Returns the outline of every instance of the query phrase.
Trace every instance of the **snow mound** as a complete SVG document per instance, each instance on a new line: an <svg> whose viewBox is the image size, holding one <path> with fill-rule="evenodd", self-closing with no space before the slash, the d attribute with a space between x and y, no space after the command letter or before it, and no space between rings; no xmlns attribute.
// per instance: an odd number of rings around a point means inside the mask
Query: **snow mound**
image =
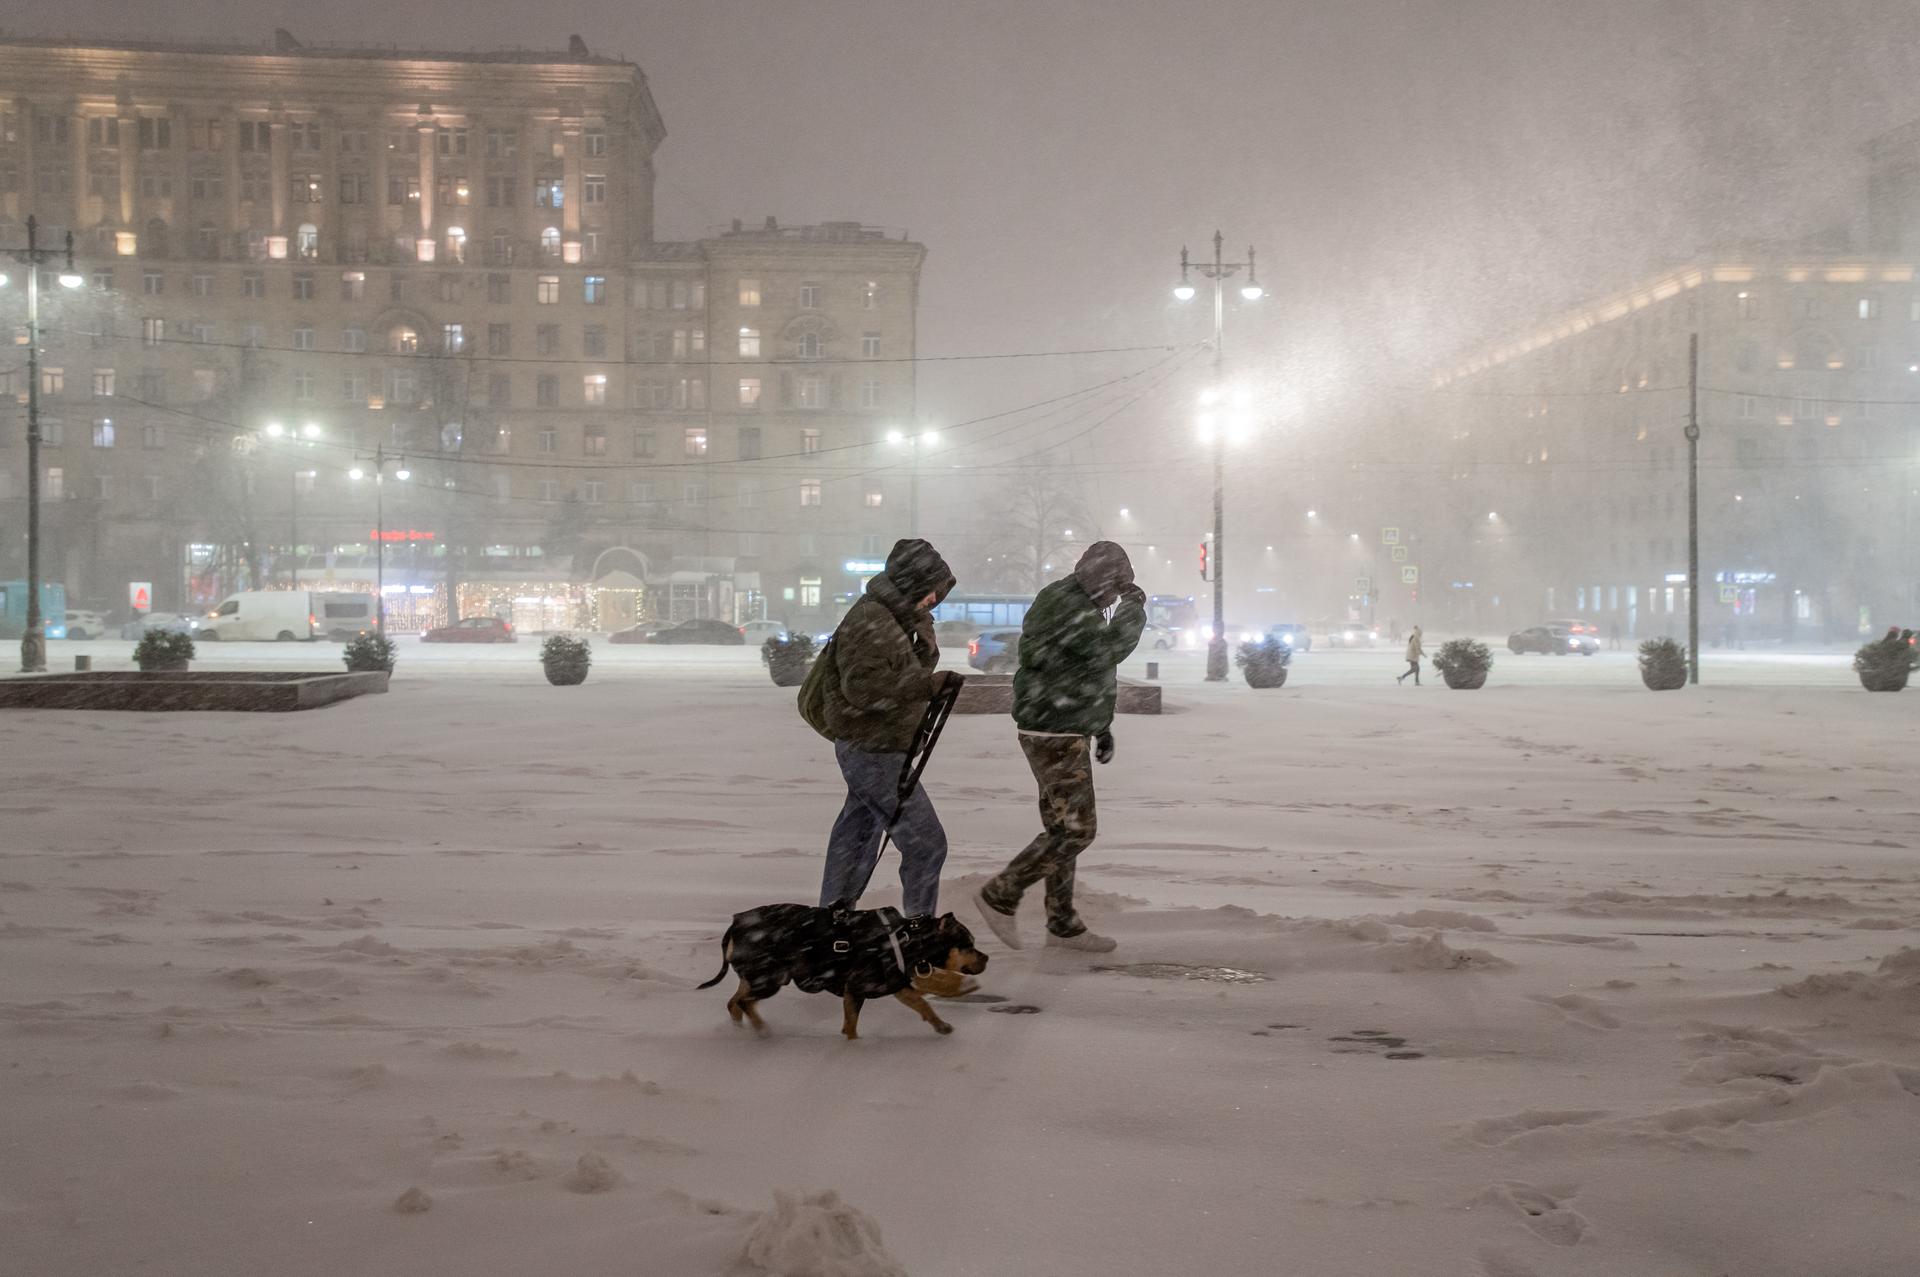
<svg viewBox="0 0 1920 1277"><path fill-rule="evenodd" d="M424 1189L415 1185L402 1193L395 1201L392 1208L395 1212L403 1214L420 1214L429 1211L434 1203L431 1195Z"/></svg>
<svg viewBox="0 0 1920 1277"><path fill-rule="evenodd" d="M568 1189L578 1193L589 1194L609 1191L623 1182L621 1174L601 1154L589 1152L579 1158L574 1170L567 1175L564 1182Z"/></svg>
<svg viewBox="0 0 1920 1277"><path fill-rule="evenodd" d="M1453 929L1483 932L1495 932L1499 929L1494 922L1482 916L1460 911L1422 909L1382 917L1381 921L1398 926L1429 929Z"/></svg>
<svg viewBox="0 0 1920 1277"><path fill-rule="evenodd" d="M1891 998L1920 999L1920 948L1904 947L1882 959L1874 973L1848 972L1830 975L1816 974L1794 983L1778 986L1776 991L1785 997L1800 998L1851 995L1867 1002Z"/></svg>
<svg viewBox="0 0 1920 1277"><path fill-rule="evenodd" d="M906 1269L885 1250L878 1223L830 1190L814 1194L790 1193L775 1189L773 1210L762 1214L749 1231L739 1258L770 1277L906 1277Z"/></svg>

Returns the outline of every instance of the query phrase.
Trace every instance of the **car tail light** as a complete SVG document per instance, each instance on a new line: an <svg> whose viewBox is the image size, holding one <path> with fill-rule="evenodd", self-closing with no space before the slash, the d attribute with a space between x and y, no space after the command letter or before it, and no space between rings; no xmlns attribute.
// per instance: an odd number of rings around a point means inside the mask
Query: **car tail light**
<svg viewBox="0 0 1920 1277"><path fill-rule="evenodd" d="M503 622L505 632L509 633L513 633L513 628L510 622Z"/></svg>
<svg viewBox="0 0 1920 1277"><path fill-rule="evenodd" d="M970 657L977 656L979 651L979 644L977 640L969 641L968 650Z"/></svg>
<svg viewBox="0 0 1920 1277"><path fill-rule="evenodd" d="M317 627L317 619L315 615L310 613L309 618L309 623L310 629Z"/></svg>

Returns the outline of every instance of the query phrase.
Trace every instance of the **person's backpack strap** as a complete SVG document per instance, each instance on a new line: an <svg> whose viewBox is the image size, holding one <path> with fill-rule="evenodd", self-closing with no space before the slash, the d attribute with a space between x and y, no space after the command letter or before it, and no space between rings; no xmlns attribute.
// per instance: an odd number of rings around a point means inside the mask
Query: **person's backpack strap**
<svg viewBox="0 0 1920 1277"><path fill-rule="evenodd" d="M827 725L826 711L827 693L830 680L838 677L834 645L836 636L827 641L815 658L798 692L797 705L801 717L818 734L828 740L834 739Z"/></svg>

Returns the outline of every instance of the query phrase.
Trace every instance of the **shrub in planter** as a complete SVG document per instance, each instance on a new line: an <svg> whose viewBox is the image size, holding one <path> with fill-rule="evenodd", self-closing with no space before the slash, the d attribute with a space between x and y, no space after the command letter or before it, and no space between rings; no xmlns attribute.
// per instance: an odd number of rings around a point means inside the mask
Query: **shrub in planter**
<svg viewBox="0 0 1920 1277"><path fill-rule="evenodd" d="M1899 691L1904 689L1913 670L1920 667L1920 649L1913 644L1913 630L1899 631L1890 628L1885 637L1858 648L1853 665L1863 687L1870 691Z"/></svg>
<svg viewBox="0 0 1920 1277"><path fill-rule="evenodd" d="M1450 688L1464 690L1479 689L1484 685L1493 662L1492 652L1485 644L1473 639L1455 639L1442 644L1432 661Z"/></svg>
<svg viewBox="0 0 1920 1277"><path fill-rule="evenodd" d="M358 636L346 645L343 654L344 667L350 672L392 672L396 658L396 646L391 640L376 632L369 632Z"/></svg>
<svg viewBox="0 0 1920 1277"><path fill-rule="evenodd" d="M1279 641L1278 637L1268 636L1265 640L1240 643L1235 656L1235 664L1242 670L1246 683L1252 688L1275 688L1283 686L1286 680L1293 649Z"/></svg>
<svg viewBox="0 0 1920 1277"><path fill-rule="evenodd" d="M762 645L761 656L775 685L782 687L799 686L805 679L807 671L816 654L813 639L809 635L794 633L783 639L777 636L769 637Z"/></svg>
<svg viewBox="0 0 1920 1277"><path fill-rule="evenodd" d="M547 638L541 648L540 657L547 680L554 685L576 685L585 681L591 663L590 644L585 640L562 634L556 634Z"/></svg>
<svg viewBox="0 0 1920 1277"><path fill-rule="evenodd" d="M195 646L190 635L186 633L154 630L144 633L134 649L134 659L142 671L184 671L195 654Z"/></svg>
<svg viewBox="0 0 1920 1277"><path fill-rule="evenodd" d="M1688 656L1686 651L1672 638L1656 638L1643 641L1639 647L1639 664L1641 676L1646 687L1652 690L1675 690L1685 686L1688 679Z"/></svg>

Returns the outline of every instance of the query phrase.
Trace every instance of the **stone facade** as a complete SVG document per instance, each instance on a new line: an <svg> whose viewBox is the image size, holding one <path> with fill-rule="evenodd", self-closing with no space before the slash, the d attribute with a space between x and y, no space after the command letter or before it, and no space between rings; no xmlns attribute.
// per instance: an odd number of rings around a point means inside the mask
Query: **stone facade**
<svg viewBox="0 0 1920 1277"><path fill-rule="evenodd" d="M395 620L425 622L455 585L465 611L533 606L530 628L617 623L634 614L806 617L854 586L844 563L883 552L904 516L905 476L865 447L914 410L914 322L922 246L857 224L736 227L690 243L654 238L655 153L666 132L639 66L587 51L459 54L303 47L282 31L271 49L0 40L0 245L19 247L32 214L46 243L71 229L86 287L43 297L47 571L77 605L122 606L126 581L153 581L159 609L191 606L228 589L282 584L370 586L377 503ZM0 434L0 575L21 555L24 428L11 408ZM12 370L0 394L24 402L24 372ZM630 588L600 596L593 580Z"/></svg>

